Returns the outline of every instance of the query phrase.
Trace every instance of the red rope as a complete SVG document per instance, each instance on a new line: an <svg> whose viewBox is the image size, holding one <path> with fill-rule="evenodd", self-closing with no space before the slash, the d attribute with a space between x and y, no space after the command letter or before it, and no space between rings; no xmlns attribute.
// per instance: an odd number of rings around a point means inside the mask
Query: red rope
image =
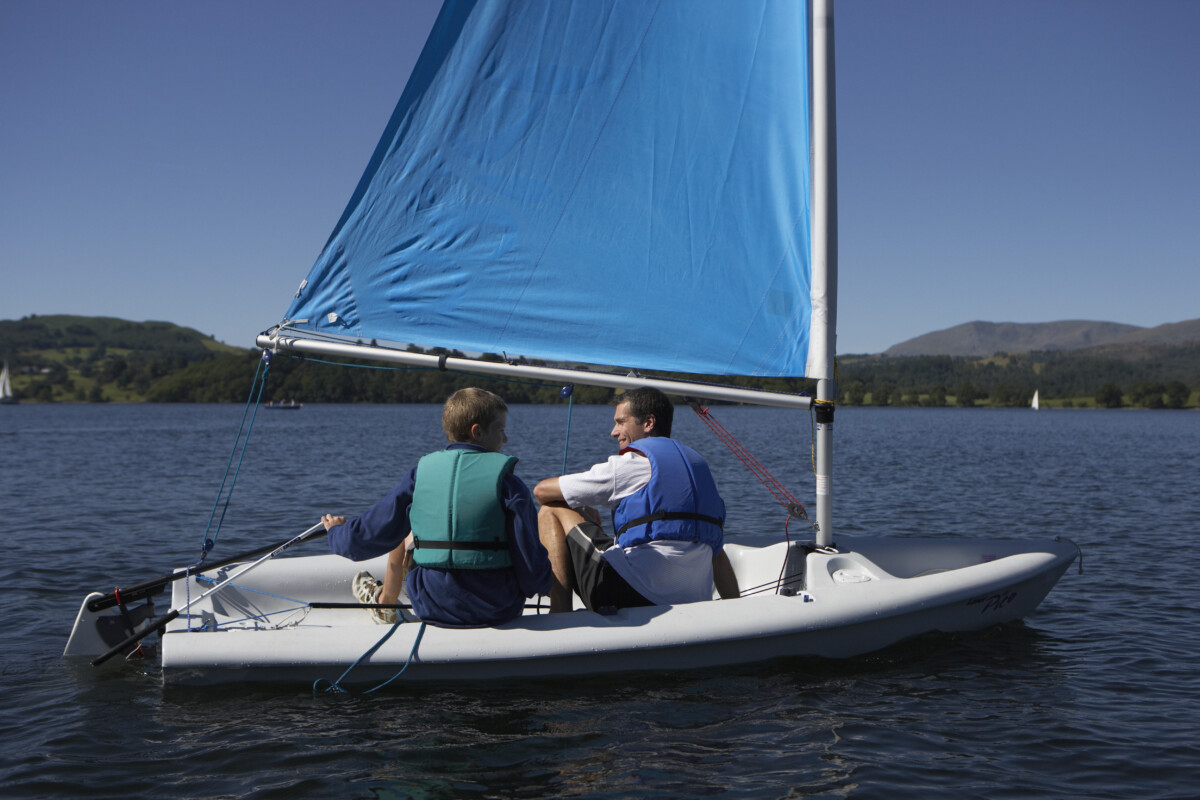
<svg viewBox="0 0 1200 800"><path fill-rule="evenodd" d="M768 469L718 421L712 415L707 408L694 403L692 408L714 433L764 485L776 500L789 509L789 516L793 506L798 507L807 516L803 506L780 481L773 476Z"/></svg>

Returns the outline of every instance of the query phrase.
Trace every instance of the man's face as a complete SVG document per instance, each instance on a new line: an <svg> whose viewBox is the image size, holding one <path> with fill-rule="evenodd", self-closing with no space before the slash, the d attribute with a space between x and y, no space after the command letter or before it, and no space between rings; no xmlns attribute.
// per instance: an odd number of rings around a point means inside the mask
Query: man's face
<svg viewBox="0 0 1200 800"><path fill-rule="evenodd" d="M617 439L619 446L623 448L634 442L649 435L653 428L655 420L653 415L648 415L642 423L638 423L630 411L629 402L622 402L615 407L614 414L614 426L610 435Z"/></svg>
<svg viewBox="0 0 1200 800"><path fill-rule="evenodd" d="M489 426L482 428L476 440L477 444L492 452L500 452L503 445L507 442L506 430L507 412L499 412Z"/></svg>

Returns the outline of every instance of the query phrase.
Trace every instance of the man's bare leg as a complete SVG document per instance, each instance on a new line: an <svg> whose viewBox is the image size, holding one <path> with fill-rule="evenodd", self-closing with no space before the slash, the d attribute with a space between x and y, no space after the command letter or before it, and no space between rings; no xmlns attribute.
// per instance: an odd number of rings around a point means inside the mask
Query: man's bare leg
<svg viewBox="0 0 1200 800"><path fill-rule="evenodd" d="M574 574L566 542L567 532L585 519L577 512L562 505L550 504L543 504L539 512L538 519L539 537L548 554L552 569L552 584L550 594L550 611L554 613L569 611L573 609Z"/></svg>
<svg viewBox="0 0 1200 800"><path fill-rule="evenodd" d="M740 593L736 575L726 553L723 550L712 559L714 583L720 597L724 599L735 599L740 597Z"/></svg>

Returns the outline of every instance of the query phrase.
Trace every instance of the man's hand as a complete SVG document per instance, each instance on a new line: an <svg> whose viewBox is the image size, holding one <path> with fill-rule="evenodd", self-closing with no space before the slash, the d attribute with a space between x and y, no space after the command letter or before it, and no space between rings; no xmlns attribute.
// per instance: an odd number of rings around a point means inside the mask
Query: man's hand
<svg viewBox="0 0 1200 800"><path fill-rule="evenodd" d="M603 526L602 518L597 510L589 506L585 506L574 509L579 513L587 520L599 526Z"/></svg>

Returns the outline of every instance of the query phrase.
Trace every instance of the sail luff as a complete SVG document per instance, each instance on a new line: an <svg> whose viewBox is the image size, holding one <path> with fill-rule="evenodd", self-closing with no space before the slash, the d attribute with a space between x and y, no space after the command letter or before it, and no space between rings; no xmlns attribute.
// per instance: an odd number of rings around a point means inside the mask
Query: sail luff
<svg viewBox="0 0 1200 800"><path fill-rule="evenodd" d="M812 175L812 290L813 321L806 375L812 378L834 378L833 367L836 354L837 232L836 116L833 0L813 0L812 5Z"/></svg>

